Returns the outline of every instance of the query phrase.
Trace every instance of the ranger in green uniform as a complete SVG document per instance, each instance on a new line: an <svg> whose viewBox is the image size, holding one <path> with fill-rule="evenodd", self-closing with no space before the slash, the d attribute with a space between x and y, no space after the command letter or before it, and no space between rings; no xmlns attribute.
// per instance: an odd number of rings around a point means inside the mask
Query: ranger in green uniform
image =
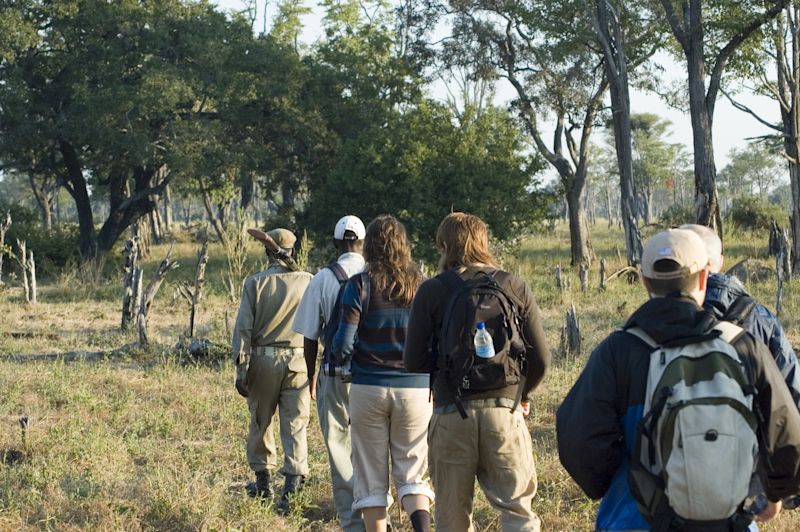
<svg viewBox="0 0 800 532"><path fill-rule="evenodd" d="M292 271L280 256L268 252L270 263L268 269L250 276L244 282L241 301L232 340L232 352L236 368L236 389L247 401L250 414L250 425L247 443L247 457L251 468L256 474L255 495L268 499L273 495L270 486L271 472L277 465L276 450L272 426L275 411L279 411L280 435L284 452L283 474L285 482L279 508L282 512L287 510L290 495L300 489L309 470L307 460L307 428L310 412L310 397L307 371L303 353L303 336L290 330L298 305L312 277L308 272ZM289 256L293 255L296 238L293 233L285 229L276 229L267 233Z"/></svg>

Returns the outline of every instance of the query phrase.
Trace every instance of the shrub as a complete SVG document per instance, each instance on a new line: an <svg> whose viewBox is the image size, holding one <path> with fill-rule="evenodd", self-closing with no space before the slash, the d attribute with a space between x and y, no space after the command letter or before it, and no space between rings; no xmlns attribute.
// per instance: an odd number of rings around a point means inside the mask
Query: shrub
<svg viewBox="0 0 800 532"><path fill-rule="evenodd" d="M664 210L660 217L660 223L667 227L679 226L680 225L695 222L696 214L693 206L689 205L674 204Z"/></svg>
<svg viewBox="0 0 800 532"><path fill-rule="evenodd" d="M725 214L738 228L751 230L764 229L769 229L771 220L774 218L779 225L784 226L788 223L788 214L778 205L772 204L754 196L744 196L734 199L731 205Z"/></svg>
<svg viewBox="0 0 800 532"><path fill-rule="evenodd" d="M79 250L79 234L77 226L71 224L55 226L48 231L39 221L36 213L20 205L10 205L0 204L0 214L11 212L12 223L6 235L6 244L11 247L14 253L18 252L16 240L26 241L28 250L33 251L37 267L37 274L44 277L55 276L68 265L78 263L80 259Z"/></svg>

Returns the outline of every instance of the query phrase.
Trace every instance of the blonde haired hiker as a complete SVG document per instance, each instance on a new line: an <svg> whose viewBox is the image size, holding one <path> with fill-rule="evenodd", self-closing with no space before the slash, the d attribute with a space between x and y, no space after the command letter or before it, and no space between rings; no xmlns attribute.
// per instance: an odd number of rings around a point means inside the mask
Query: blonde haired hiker
<svg viewBox="0 0 800 532"><path fill-rule="evenodd" d="M407 372L432 372L434 412L429 429L429 467L436 497L435 518L437 531L472 531L472 506L476 479L491 505L499 511L502 529L506 531L539 531L541 522L530 506L537 487L531 440L524 418L529 412L532 393L543 377L550 359L538 307L530 290L522 279L500 269L489 250L488 229L481 219L471 214L456 212L445 216L437 231L436 244L441 256L441 273L421 285L413 301L403 358ZM480 342L474 341L478 330L482 330ZM491 344L483 343L487 333L491 338Z"/></svg>

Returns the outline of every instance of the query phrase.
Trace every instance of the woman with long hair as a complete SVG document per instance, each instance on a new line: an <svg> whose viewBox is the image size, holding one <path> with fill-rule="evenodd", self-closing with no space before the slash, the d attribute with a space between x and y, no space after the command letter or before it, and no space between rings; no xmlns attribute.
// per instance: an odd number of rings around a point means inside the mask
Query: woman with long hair
<svg viewBox="0 0 800 532"><path fill-rule="evenodd" d="M404 226L391 215L379 215L367 227L364 246L365 272L348 280L342 299L341 318L333 344L333 351L351 362L352 382L349 401L354 475L354 511L361 510L367 532L385 531L387 527L387 509L391 504L389 463L401 504L408 513L415 532L430 530L430 506L434 496L425 476L427 468L427 430L433 407L429 399L429 375L406 372L403 363L403 353L411 303L423 277L412 260L410 247Z"/></svg>

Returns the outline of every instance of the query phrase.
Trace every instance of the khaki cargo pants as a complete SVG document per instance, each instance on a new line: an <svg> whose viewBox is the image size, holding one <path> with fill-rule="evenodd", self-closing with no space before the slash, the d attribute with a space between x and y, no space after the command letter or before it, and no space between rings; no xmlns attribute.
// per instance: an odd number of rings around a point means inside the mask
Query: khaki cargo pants
<svg viewBox="0 0 800 532"><path fill-rule="evenodd" d="M483 401L465 402L468 419L462 419L458 412L434 414L429 427L429 467L436 497L435 518L437 532L473 531L471 520L475 477L492 506L501 512L501 525L503 531L540 531L540 520L530 507L537 488L537 479L533 460L531 439L523 417L519 409L512 413L509 407L483 406Z"/></svg>
<svg viewBox="0 0 800 532"><path fill-rule="evenodd" d="M349 401L350 384L342 382L341 378L326 376L319 370L317 384L317 408L321 430L328 452L333 492L334 505L339 516L340 525L345 532L363 532L365 528L360 513L352 510L354 484L348 407Z"/></svg>
<svg viewBox="0 0 800 532"><path fill-rule="evenodd" d="M277 465L276 449L272 425L277 408L280 422L280 436L284 453L284 461L281 473L289 475L308 475L307 429L310 413L310 394L306 367L302 349L279 347L257 347L251 357L247 375L249 390L248 404L250 415L250 427L247 442L247 456L251 469L255 472L275 469Z"/></svg>

